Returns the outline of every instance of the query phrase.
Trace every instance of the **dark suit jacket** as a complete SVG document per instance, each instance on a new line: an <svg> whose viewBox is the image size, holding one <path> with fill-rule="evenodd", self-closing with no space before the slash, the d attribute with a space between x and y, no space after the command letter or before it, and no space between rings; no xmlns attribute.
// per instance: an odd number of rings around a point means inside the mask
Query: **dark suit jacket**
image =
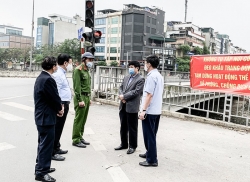
<svg viewBox="0 0 250 182"><path fill-rule="evenodd" d="M55 80L46 72L42 71L40 75L37 77L34 88L34 92L35 112L35 119L36 125L44 126L49 125L55 125L56 123L56 117L59 111L62 110L61 101L57 88L57 86Z"/></svg>
<svg viewBox="0 0 250 182"><path fill-rule="evenodd" d="M119 89L119 95L124 95L124 99L126 100L126 112L131 113L137 113L139 112L140 102L143 91L144 84L145 80L141 75L137 74L128 86L127 85L131 76L131 75L126 76L123 81ZM120 107L119 109L121 110L123 106L123 104L124 103L120 102Z"/></svg>

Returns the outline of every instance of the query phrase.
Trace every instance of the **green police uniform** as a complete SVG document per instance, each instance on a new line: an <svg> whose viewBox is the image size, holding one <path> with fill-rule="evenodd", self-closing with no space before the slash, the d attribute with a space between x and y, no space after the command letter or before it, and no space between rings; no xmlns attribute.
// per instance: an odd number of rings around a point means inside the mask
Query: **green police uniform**
<svg viewBox="0 0 250 182"><path fill-rule="evenodd" d="M83 65L78 65L80 66L76 67L73 73L73 86L75 95L74 98L75 120L74 118L74 121L72 139L74 144L76 144L80 142L83 138L84 128L87 118L90 104L91 84L91 78L88 68ZM81 102L84 101L85 105L84 107L79 107L79 102Z"/></svg>

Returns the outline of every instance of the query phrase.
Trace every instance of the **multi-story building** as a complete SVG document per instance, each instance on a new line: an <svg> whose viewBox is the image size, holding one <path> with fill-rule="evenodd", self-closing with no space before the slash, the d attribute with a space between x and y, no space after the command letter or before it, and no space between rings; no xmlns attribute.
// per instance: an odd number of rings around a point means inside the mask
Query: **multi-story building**
<svg viewBox="0 0 250 182"><path fill-rule="evenodd" d="M224 34L217 34L217 38L221 40L221 47L220 54L230 54L230 48L231 40L230 40L228 35Z"/></svg>
<svg viewBox="0 0 250 182"><path fill-rule="evenodd" d="M205 40L205 36L202 33L201 28L195 25L190 22L182 23L183 22L170 21L172 22L168 22L167 27L168 27L167 34L170 38L174 38L177 39L176 42L175 42L171 44L180 45L188 45L192 48L197 47L203 48Z"/></svg>
<svg viewBox="0 0 250 182"><path fill-rule="evenodd" d="M31 46L32 42L32 38L27 36L23 36L22 33L23 29L21 28L11 26L1 25L0 26L0 48L26 48Z"/></svg>
<svg viewBox="0 0 250 182"><path fill-rule="evenodd" d="M62 42L66 39L71 39L78 38L78 30L83 27L85 27L85 23L84 22L79 15L76 15L72 18L56 14L52 14L48 16L51 19L43 18L38 18L37 36L36 45L39 46L47 44L51 45Z"/></svg>

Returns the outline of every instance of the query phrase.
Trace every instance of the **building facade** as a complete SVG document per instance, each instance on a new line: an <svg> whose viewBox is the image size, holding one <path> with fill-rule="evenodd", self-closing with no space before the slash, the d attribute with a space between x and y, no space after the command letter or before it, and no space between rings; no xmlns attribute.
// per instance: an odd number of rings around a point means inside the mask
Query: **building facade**
<svg viewBox="0 0 250 182"><path fill-rule="evenodd" d="M28 36L24 36L22 35L23 29L21 28L11 26L1 25L0 26L0 48L21 48L21 49L30 47L32 43L32 38Z"/></svg>
<svg viewBox="0 0 250 182"><path fill-rule="evenodd" d="M48 44L51 45L62 42L66 39L71 39L78 38L78 30L83 27L85 27L85 23L84 22L79 15L75 15L73 18L60 15L56 14L51 14L50 16L49 14L49 19L42 17L38 18L37 22L38 22L37 26L36 43L37 47Z"/></svg>

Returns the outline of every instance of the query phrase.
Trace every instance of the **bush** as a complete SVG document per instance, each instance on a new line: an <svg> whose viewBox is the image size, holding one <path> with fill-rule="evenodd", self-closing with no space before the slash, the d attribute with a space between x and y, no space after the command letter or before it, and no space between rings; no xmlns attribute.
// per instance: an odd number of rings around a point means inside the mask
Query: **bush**
<svg viewBox="0 0 250 182"><path fill-rule="evenodd" d="M99 61L97 64L97 66L107 66L107 63L104 61Z"/></svg>
<svg viewBox="0 0 250 182"><path fill-rule="evenodd" d="M185 72L189 72L190 70L190 58L188 57L184 57L182 58L177 58L176 63L177 61L178 66L177 71Z"/></svg>
<svg viewBox="0 0 250 182"><path fill-rule="evenodd" d="M117 67L118 66L118 62L116 61L112 61L110 64L111 67Z"/></svg>
<svg viewBox="0 0 250 182"><path fill-rule="evenodd" d="M187 54L191 49L189 45L181 45L180 48L183 52L185 54Z"/></svg>

